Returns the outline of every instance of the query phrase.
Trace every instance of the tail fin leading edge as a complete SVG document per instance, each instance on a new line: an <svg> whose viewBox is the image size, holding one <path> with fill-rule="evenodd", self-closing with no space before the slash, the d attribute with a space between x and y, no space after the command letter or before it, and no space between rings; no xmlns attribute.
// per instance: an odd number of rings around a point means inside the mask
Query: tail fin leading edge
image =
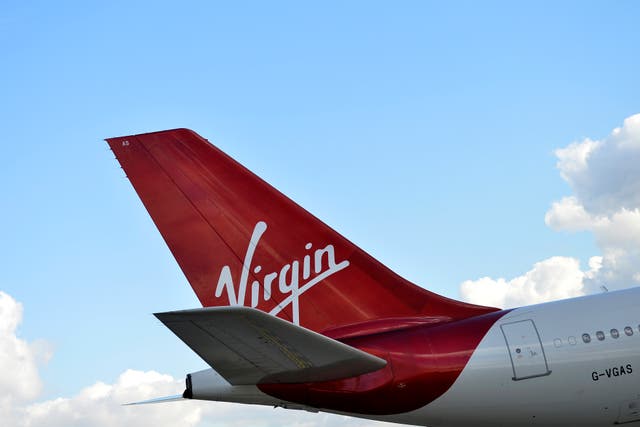
<svg viewBox="0 0 640 427"><path fill-rule="evenodd" d="M236 305L256 308L316 331L323 331L341 326L383 318L425 316L445 316L456 320L496 310L491 308L472 305L442 297L410 283L390 270L194 132L186 128L108 139L108 143L204 307Z"/></svg>

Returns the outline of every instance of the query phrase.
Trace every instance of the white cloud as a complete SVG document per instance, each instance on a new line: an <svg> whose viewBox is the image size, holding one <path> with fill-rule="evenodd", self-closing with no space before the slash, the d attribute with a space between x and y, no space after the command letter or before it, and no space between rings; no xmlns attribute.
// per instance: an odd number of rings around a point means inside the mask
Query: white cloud
<svg viewBox="0 0 640 427"><path fill-rule="evenodd" d="M19 409L22 420L21 427L54 427L72 426L79 427L90 426L99 427L152 425L157 426L195 426L202 420L203 406L193 402L182 402L135 406L122 406L123 403L162 396L180 394L184 387L183 381L151 371L147 372L128 370L119 376L115 384L107 384L99 382L80 391L77 395L70 398L59 398L29 405Z"/></svg>
<svg viewBox="0 0 640 427"><path fill-rule="evenodd" d="M178 426L193 427L250 426L261 427L325 427L339 424L346 427L383 426L388 424L322 413L318 414L265 407L216 402L184 401L132 406L121 406L126 403L179 394L184 390L184 380L152 371L145 372L133 370L125 370L113 384L98 382L83 389L74 396L57 398L33 403L43 386L38 369L38 361L47 361L51 354L50 347L43 341L27 342L16 335L23 313L22 305L9 295L0 290L0 426L5 427L134 427L149 425L156 427L173 427Z"/></svg>
<svg viewBox="0 0 640 427"><path fill-rule="evenodd" d="M3 426L11 426L16 424L18 420L15 408L27 401L36 397L42 388L42 384L38 370L38 363L46 361L50 355L47 344L43 342L29 343L17 336L17 330L22 321L23 311L22 305L9 295L0 290L0 418Z"/></svg>
<svg viewBox="0 0 640 427"><path fill-rule="evenodd" d="M587 231L592 232L602 253L602 260L603 268L587 282L587 290L591 292L603 285L611 289L618 289L640 284L640 209L630 210L623 208L608 215L592 215L579 203L575 197L567 197L552 205L545 218L547 225L556 230L562 231Z"/></svg>
<svg viewBox="0 0 640 427"><path fill-rule="evenodd" d="M551 209L545 214L545 221L546 225L557 231L580 231L589 230L593 227L594 223L600 221L602 218L593 218L575 196L563 197L560 201L553 203Z"/></svg>
<svg viewBox="0 0 640 427"><path fill-rule="evenodd" d="M630 251L640 248L640 209L628 210L622 207L622 209L605 218L593 221L591 228L595 235L599 245L603 248L618 248Z"/></svg>
<svg viewBox="0 0 640 427"><path fill-rule="evenodd" d="M184 381L152 371L146 372L127 370L113 384L97 383L80 391L77 395L70 398L60 398L33 404L20 408L19 415L22 420L15 427L138 427L142 425L151 425L155 427L167 427L184 426L188 427L225 426L279 427L287 426L296 427L319 427L339 424L344 426L355 427L378 424L382 427L385 423L376 423L328 414L319 414L266 407L214 402L195 401L195 400L131 406L122 406L122 403L149 399L161 396L180 394L184 388Z"/></svg>
<svg viewBox="0 0 640 427"><path fill-rule="evenodd" d="M21 304L4 292L0 291L0 368L2 372L0 376L0 397L12 403L21 402L36 397L41 390L42 386L38 371L38 361L46 361L49 357L46 345L41 342L30 343L17 337L16 332L22 321L23 309Z"/></svg>
<svg viewBox="0 0 640 427"><path fill-rule="evenodd" d="M615 289L637 285L640 271L640 166L640 113L626 119L622 127L614 129L608 137L598 141L588 139L556 151L559 160L557 165L563 177L571 186L575 195L554 203L545 216L546 224L555 230L592 232L602 252L602 267L594 277L586 282L587 288L590 292L603 285L611 289Z"/></svg>
<svg viewBox="0 0 640 427"><path fill-rule="evenodd" d="M15 427L138 427L142 425L151 425L155 427L170 427L181 426L190 427L225 426L280 427L321 427L339 424L346 427L360 427L376 425L383 427L386 423L378 423L323 413L319 414L266 407L214 402L195 401L195 400L131 406L122 406L122 403L149 399L161 396L180 394L184 388L184 381L152 371L146 372L127 370L113 384L97 383L80 391L77 395L70 398L59 398L29 405L19 409L18 413L21 420Z"/></svg>
<svg viewBox="0 0 640 427"><path fill-rule="evenodd" d="M461 295L464 300L484 305L500 307L515 307L583 295L585 290L585 280L591 278L600 269L600 257L594 257L590 262L590 270L583 272L577 259L557 256L536 263L532 269L521 276L508 280L503 278L495 279L484 277L477 280L467 280L461 284Z"/></svg>
<svg viewBox="0 0 640 427"><path fill-rule="evenodd" d="M466 300L490 305L505 306L523 305L595 292L603 286L613 290L640 284L640 113L625 119L622 127L614 129L609 136L601 140L586 139L555 151L561 176L570 184L574 194L553 203L545 216L545 223L554 230L572 232L584 231L593 233L602 256L592 258L590 269L584 273L580 268L577 261L570 258L556 257L535 264L533 269L522 276L511 280L485 278L461 284L461 294Z"/></svg>
<svg viewBox="0 0 640 427"><path fill-rule="evenodd" d="M588 167L587 164L588 159L594 149L598 147L599 143L588 138L580 143L576 142L564 148L558 149L554 152L558 158L557 166L560 170L563 178L568 181L579 178Z"/></svg>
<svg viewBox="0 0 640 427"><path fill-rule="evenodd" d="M625 119L622 128L615 128L608 137L598 141L586 139L581 142L574 143L565 148L555 150L558 161L557 166L563 178L570 184L577 200L592 215L611 214L624 208L630 210L640 208L640 132L640 113Z"/></svg>

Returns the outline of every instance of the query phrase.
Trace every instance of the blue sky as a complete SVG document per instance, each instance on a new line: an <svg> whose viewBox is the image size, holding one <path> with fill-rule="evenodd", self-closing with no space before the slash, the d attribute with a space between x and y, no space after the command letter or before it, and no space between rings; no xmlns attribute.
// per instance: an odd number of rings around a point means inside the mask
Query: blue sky
<svg viewBox="0 0 640 427"><path fill-rule="evenodd" d="M554 150L587 137L601 139L640 109L638 2L604 2L212 2L22 2L4 1L0 15L0 121L2 128L0 183L3 195L0 289L24 305L24 319L18 335L27 340L44 339L53 347L53 357L40 371L45 388L39 399L68 396L97 381L111 382L126 369L155 370L179 377L204 365L149 313L197 306L197 300L102 138L177 127L189 127L203 135L400 274L432 290L457 299L461 282L486 276L512 278L529 270L534 263L552 256L569 256L585 262L600 251L591 232L559 233L546 225L544 217L553 202L572 192L555 167Z"/></svg>

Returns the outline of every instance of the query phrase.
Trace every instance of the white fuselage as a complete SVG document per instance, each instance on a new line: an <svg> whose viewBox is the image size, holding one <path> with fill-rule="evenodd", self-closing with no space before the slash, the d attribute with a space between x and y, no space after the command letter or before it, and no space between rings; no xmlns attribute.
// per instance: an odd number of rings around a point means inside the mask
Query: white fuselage
<svg viewBox="0 0 640 427"><path fill-rule="evenodd" d="M520 426L529 425L552 426L556 425L603 426L640 420L640 287L626 290L542 304L515 309L503 317L488 331L459 377L446 393L425 407L409 413L379 418L385 420L417 425L440 426ZM590 342L583 341L583 334L589 334Z"/></svg>
<svg viewBox="0 0 640 427"><path fill-rule="evenodd" d="M629 289L514 309L501 318L489 329L460 375L447 392L426 406L407 413L384 416L376 416L329 411L359 417L399 423L437 427L562 426L606 426L640 420L640 292L640 288ZM316 411L318 409L279 400L264 394L254 386L231 386L210 369L192 375L200 399L263 404ZM586 343L583 334L589 334L590 341Z"/></svg>

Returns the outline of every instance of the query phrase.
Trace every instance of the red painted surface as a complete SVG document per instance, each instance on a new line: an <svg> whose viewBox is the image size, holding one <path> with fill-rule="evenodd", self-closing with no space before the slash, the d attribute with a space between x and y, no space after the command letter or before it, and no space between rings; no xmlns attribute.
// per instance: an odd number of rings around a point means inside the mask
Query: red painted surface
<svg viewBox="0 0 640 427"><path fill-rule="evenodd" d="M462 371L481 340L492 325L509 311L500 311L458 321L423 325L411 328L345 340L346 343L386 359L388 363L384 369L371 373L348 379L318 383L294 384L262 384L258 386L263 392L282 399L323 409L373 415L386 415L406 412L423 407L442 395L451 387Z"/></svg>
<svg viewBox="0 0 640 427"><path fill-rule="evenodd" d="M442 316L430 316L426 317L411 317L389 318L377 319L360 323L346 325L322 331L322 334L331 338L344 341L350 338L359 337L383 333L416 327L417 326L438 324L448 322L452 320L450 317Z"/></svg>
<svg viewBox="0 0 640 427"><path fill-rule="evenodd" d="M472 305L445 298L412 284L397 275L201 137L187 128L108 139L109 144L204 307L228 305L232 302L258 308L292 321L299 315L299 324L317 331L333 329L376 319L423 316L462 319L491 312L497 309ZM249 242L262 222L267 226L256 241L255 252L247 264ZM315 251L333 245L334 264L327 253L321 251L318 259ZM403 372L405 362L397 355L394 361L395 369ZM319 279L312 287L304 288L313 279ZM217 286L232 281L234 287ZM339 264L343 267L339 270L328 267ZM246 271L243 282L243 264Z"/></svg>
<svg viewBox="0 0 640 427"><path fill-rule="evenodd" d="M295 384L260 384L260 390L279 398L324 409L365 414L391 414L409 411L428 404L448 390L461 373L479 342L496 320L506 313L495 308L476 306L445 298L417 286L400 277L195 133L185 128L167 131L108 139L109 144L204 307L236 304L256 307L386 359L389 364L382 370L353 378L319 383Z"/></svg>

